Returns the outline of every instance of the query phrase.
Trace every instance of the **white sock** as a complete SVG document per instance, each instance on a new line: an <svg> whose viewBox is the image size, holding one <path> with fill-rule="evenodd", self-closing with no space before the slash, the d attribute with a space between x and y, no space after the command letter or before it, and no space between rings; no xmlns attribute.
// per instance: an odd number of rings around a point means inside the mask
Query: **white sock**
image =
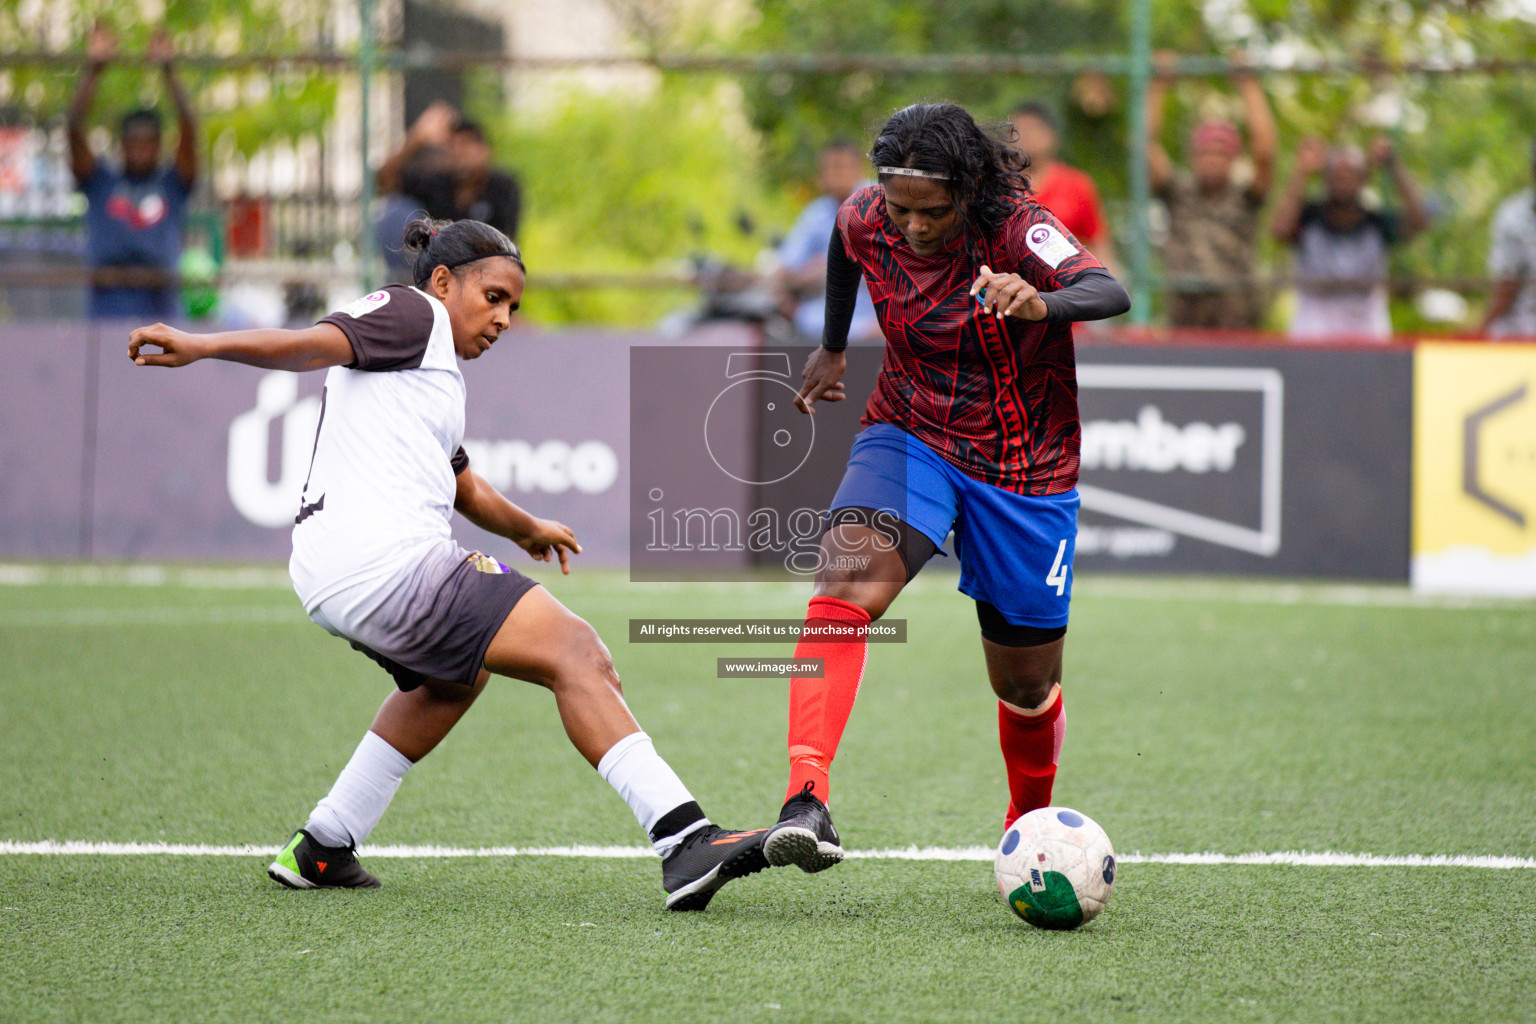
<svg viewBox="0 0 1536 1024"><path fill-rule="evenodd" d="M360 845L376 826L413 763L378 735L368 731L329 792L313 809L305 828L321 845L342 847Z"/></svg>
<svg viewBox="0 0 1536 1024"><path fill-rule="evenodd" d="M649 736L641 730L625 737L612 746L600 760L597 770L625 801L649 836L657 853L665 857L686 837L709 823L698 804L672 769L657 753Z"/></svg>

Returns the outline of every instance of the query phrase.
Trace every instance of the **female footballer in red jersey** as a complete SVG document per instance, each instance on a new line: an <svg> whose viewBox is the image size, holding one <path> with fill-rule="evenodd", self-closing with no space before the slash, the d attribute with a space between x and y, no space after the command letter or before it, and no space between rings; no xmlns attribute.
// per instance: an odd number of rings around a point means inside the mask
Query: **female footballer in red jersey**
<svg viewBox="0 0 1536 1024"><path fill-rule="evenodd" d="M1080 436L1071 323L1120 315L1131 305L1124 289L1029 192L1026 158L980 129L967 111L953 104L918 104L895 112L881 130L869 155L880 180L844 201L828 248L825 338L806 364L798 404L808 414L817 400L842 401L847 332L860 272L869 287L887 343L883 365L831 510L798 657L823 657L825 677L792 679L789 714L790 781L782 814L764 842L768 863L819 872L844 856L827 807L828 772L861 681L867 649L858 629L881 616L953 530L962 571L958 588L976 601L987 673L997 698L1000 739L1011 794L1004 824L1049 803L1065 727L1060 687L1076 528Z"/></svg>

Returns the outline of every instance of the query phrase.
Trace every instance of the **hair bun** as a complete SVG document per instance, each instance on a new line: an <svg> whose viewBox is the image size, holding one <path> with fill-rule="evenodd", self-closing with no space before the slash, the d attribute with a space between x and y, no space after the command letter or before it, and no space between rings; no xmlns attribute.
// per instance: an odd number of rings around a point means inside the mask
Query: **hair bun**
<svg viewBox="0 0 1536 1024"><path fill-rule="evenodd" d="M403 244L406 252L419 253L426 250L445 222L434 221L424 215L413 219L406 224L403 234Z"/></svg>

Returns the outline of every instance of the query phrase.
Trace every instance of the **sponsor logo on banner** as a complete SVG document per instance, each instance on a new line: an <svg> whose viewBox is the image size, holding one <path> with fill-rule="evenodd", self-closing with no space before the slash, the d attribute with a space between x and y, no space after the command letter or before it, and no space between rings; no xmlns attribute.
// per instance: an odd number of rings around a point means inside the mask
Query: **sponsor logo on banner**
<svg viewBox="0 0 1536 1024"><path fill-rule="evenodd" d="M1078 554L1106 554L1121 558L1169 555L1179 536L1270 558L1280 551L1284 381L1281 372L1271 368L1116 365L1079 365L1077 370L1083 410L1080 493L1083 512L1102 514L1135 526L1108 526L1089 522L1079 527Z"/></svg>
<svg viewBox="0 0 1536 1024"><path fill-rule="evenodd" d="M618 478L619 460L612 447L602 441L592 440L574 444L561 440L549 440L537 443L520 440L496 441L465 439L463 444L473 469L499 491L529 493L538 492L554 494L573 490L585 494L598 494L610 490Z"/></svg>
<svg viewBox="0 0 1536 1024"><path fill-rule="evenodd" d="M226 479L229 498L238 512L251 523L268 528L288 528L294 525L316 440L321 404L319 396L299 397L298 374L284 372L266 373L257 384L255 408L239 414L230 424ZM596 439L583 442L466 439L463 444L475 471L502 492L557 494L572 490L593 496L612 489L619 475L619 459L612 447ZM275 461L268 447L274 424L278 424L279 448Z"/></svg>
<svg viewBox="0 0 1536 1024"><path fill-rule="evenodd" d="M1536 595L1536 345L1423 344L1417 349L1415 367L1412 582L1421 590Z"/></svg>
<svg viewBox="0 0 1536 1024"><path fill-rule="evenodd" d="M298 374L280 371L265 374L257 384L256 407L237 416L230 424L226 473L227 492L237 511L250 522L268 528L291 527L299 510L303 486L310 462L321 405L319 397L298 398ZM280 421L280 447L276 480L269 476L269 439L274 421Z"/></svg>

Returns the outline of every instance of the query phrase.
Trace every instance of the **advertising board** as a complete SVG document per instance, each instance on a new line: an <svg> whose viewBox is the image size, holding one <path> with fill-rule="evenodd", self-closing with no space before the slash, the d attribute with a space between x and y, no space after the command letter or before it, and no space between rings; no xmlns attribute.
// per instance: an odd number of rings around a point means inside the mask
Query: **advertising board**
<svg viewBox="0 0 1536 1024"><path fill-rule="evenodd" d="M1418 347L1415 394L1412 577L1414 588L1428 591L1536 595L1536 345L1494 344L1425 344Z"/></svg>

